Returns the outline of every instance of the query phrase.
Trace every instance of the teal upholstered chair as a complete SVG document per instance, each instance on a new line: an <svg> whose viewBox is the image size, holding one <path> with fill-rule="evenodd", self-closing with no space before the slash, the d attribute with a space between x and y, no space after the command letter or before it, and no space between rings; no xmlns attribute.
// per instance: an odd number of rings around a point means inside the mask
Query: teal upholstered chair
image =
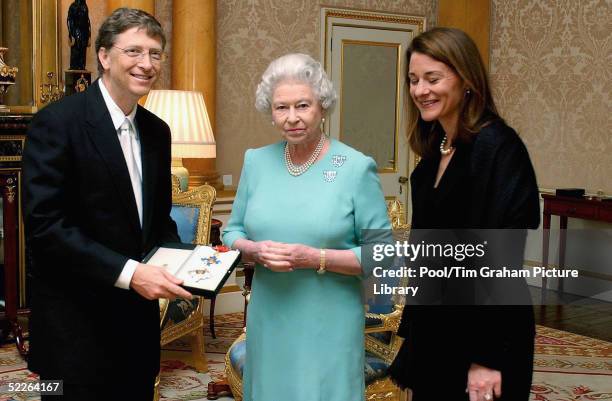
<svg viewBox="0 0 612 401"><path fill-rule="evenodd" d="M365 400L370 401L376 400L395 401L402 401L407 399L407 392L402 391L392 383L387 374L387 370L402 343L402 339L396 335L401 318L403 306L403 300L393 298L389 296L381 295L366 300L365 345L365 351L366 355L364 368L366 385ZM242 401L242 378L244 365L247 357L246 352L246 334L242 334L232 345L226 354L225 361L225 372L233 395L237 401ZM403 205L398 200L388 204L388 213L394 229L406 233L409 227L406 223ZM394 286L404 286L408 283L395 282L400 279L389 278L387 284ZM246 280L245 291L248 300L250 292L250 281Z"/></svg>
<svg viewBox="0 0 612 401"><path fill-rule="evenodd" d="M165 345L186 335L190 336L194 367L199 371L204 372L208 371L205 351L203 329L203 298L195 296L192 300L178 299L171 301L164 299L160 299L160 314L161 346ZM178 179L172 175L172 204L171 216L177 224L178 232L182 242L205 245L209 243L212 209L216 196L216 191L212 186L203 185L181 193ZM155 389L156 399L158 399L158 379Z"/></svg>

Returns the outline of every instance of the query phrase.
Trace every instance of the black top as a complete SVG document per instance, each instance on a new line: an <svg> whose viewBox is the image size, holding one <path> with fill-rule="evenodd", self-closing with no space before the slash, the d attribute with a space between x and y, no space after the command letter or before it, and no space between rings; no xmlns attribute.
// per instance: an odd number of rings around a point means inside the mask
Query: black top
<svg viewBox="0 0 612 401"><path fill-rule="evenodd" d="M465 211L469 209L470 200L469 193L465 192L465 187L469 182L469 163L472 150L472 144L458 144L437 187L434 188L440 156L436 157L431 163L437 167L429 170L423 181L423 185L417 189L413 187L413 194L422 191L425 199L423 210L419 214L419 219L413 219L412 228L445 229L454 228L466 228L468 224L468 217Z"/></svg>
<svg viewBox="0 0 612 401"><path fill-rule="evenodd" d="M413 389L413 401L432 399L466 400L467 372L472 362L502 371L502 400L528 400L531 381L535 327L531 306L454 306L443 301L446 306L406 306L398 332L405 340L390 370L391 377L402 387ZM458 144L437 189L433 187L441 156L421 160L411 175L411 184L413 208L412 229L511 228L537 228L539 224L539 199L535 175L525 146L514 130L500 120L482 129L471 144ZM526 230L513 230L523 234L511 244L514 265L522 267Z"/></svg>

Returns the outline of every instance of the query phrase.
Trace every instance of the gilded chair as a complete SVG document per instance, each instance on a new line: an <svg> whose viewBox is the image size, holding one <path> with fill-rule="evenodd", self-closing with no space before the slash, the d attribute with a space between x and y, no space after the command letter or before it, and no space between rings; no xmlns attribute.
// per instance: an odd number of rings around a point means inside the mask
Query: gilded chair
<svg viewBox="0 0 612 401"><path fill-rule="evenodd" d="M378 295L366 299L365 348L366 356L365 370L366 388L365 400L370 401L407 400L407 394L392 383L387 374L387 370L401 346L403 339L396 335L401 318L404 301L401 297L389 295ZM404 206L398 200L388 203L387 209L394 233L402 238L407 237L409 226L406 222ZM382 281L391 286L404 286L408 283L396 278L378 278L377 281Z"/></svg>
<svg viewBox="0 0 612 401"><path fill-rule="evenodd" d="M178 299L171 301L164 299L160 299L160 314L161 346L165 345L186 335L190 335L190 340L194 366L199 371L206 372L208 369L205 351L203 329L204 325L203 314L203 298L195 295L192 300ZM205 245L209 243L212 209L216 196L216 191L212 186L203 185L184 192L180 191L179 182L176 177L172 176L172 204L171 216L177 224L178 232L182 242ZM158 390L159 380L158 376L155 387L155 401L159 396Z"/></svg>
<svg viewBox="0 0 612 401"><path fill-rule="evenodd" d="M370 401L404 401L408 399L408 394L393 384L387 374L387 370L401 346L403 339L396 335L401 318L403 307L403 299L385 295L372 298L366 300L365 345L365 364L364 368L366 389L365 400ZM242 379L243 369L246 359L246 333L242 333L234 342L226 354L225 361L225 372L234 398L238 401L242 401ZM409 228L406 223L404 207L398 200L388 204L388 214L394 230L399 230L401 236L406 236ZM246 275L245 294L247 301L250 294L250 275ZM387 284L394 286L406 286L406 282L390 282L397 279L392 278Z"/></svg>

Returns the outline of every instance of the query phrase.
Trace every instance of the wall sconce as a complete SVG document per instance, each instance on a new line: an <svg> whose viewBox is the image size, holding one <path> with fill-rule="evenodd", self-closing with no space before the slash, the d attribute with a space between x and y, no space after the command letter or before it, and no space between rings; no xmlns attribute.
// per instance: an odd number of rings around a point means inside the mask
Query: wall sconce
<svg viewBox="0 0 612 401"><path fill-rule="evenodd" d="M211 125L202 93L193 91L169 90L152 90L147 97L144 107L162 119L170 126L172 138L172 173L178 176L181 183L181 189L186 190L188 186L189 172L182 166L182 158L216 158L216 146Z"/></svg>

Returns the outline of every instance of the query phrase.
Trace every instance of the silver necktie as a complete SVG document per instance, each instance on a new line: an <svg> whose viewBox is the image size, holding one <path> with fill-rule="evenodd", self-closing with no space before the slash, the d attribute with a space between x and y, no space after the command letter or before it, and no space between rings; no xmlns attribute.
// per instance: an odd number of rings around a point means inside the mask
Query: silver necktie
<svg viewBox="0 0 612 401"><path fill-rule="evenodd" d="M127 118L120 127L120 133L119 137L128 169L136 202L141 226L142 226L142 217L143 213L142 208L142 176L138 161L140 160L140 155L137 153L139 148L136 141L136 134L131 124Z"/></svg>

